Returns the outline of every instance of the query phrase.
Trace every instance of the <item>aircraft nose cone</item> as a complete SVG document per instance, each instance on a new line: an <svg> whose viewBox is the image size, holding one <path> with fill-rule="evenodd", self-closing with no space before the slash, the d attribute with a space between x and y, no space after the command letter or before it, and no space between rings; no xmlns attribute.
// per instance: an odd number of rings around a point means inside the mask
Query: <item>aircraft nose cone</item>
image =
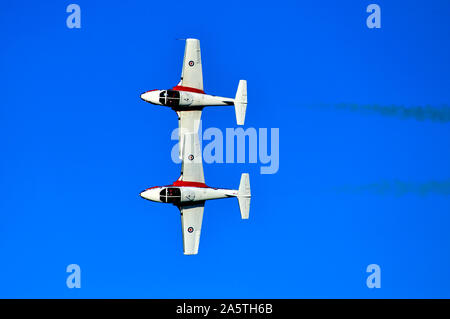
<svg viewBox="0 0 450 319"><path fill-rule="evenodd" d="M153 201L160 201L159 198L159 193L160 189L159 188L155 188L153 189L148 189L141 192L140 195L142 198Z"/></svg>
<svg viewBox="0 0 450 319"><path fill-rule="evenodd" d="M159 99L159 95L157 90L155 90L151 91L145 92L140 95L141 99L147 102L155 104L160 104L158 103Z"/></svg>
<svg viewBox="0 0 450 319"><path fill-rule="evenodd" d="M149 195L148 197L149 193L148 195L149 191L147 190L142 191L139 195L141 195L139 196L145 199L148 199Z"/></svg>

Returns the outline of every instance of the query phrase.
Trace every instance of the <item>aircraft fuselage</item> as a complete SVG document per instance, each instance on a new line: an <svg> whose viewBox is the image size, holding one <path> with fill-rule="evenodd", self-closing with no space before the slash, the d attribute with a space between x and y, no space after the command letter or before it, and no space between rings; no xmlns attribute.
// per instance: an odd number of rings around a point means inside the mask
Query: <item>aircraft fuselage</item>
<svg viewBox="0 0 450 319"><path fill-rule="evenodd" d="M204 184L197 186L177 186L177 181L173 185L163 186L158 186L147 189L140 193L140 196L145 199L156 202L167 203L171 203L177 205L187 205L194 202L202 202L208 200L235 197L239 194L237 190L213 188L209 187ZM197 185L202 183L193 183Z"/></svg>
<svg viewBox="0 0 450 319"><path fill-rule="evenodd" d="M182 87L174 87L176 88L165 90L152 90L141 94L141 99L152 104L167 106L176 109L185 109L208 106L215 106L234 105L234 99L206 94L200 90Z"/></svg>

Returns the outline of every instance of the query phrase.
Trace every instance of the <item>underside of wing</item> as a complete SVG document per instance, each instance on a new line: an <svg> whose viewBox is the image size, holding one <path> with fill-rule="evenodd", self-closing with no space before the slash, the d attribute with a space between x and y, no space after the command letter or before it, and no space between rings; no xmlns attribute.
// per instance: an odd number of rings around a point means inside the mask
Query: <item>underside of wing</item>
<svg viewBox="0 0 450 319"><path fill-rule="evenodd" d="M193 110L191 111L177 111L179 126L179 157L182 161L181 175L179 179L181 181L189 181L193 182L204 183L204 178L202 160L202 151L198 134L202 110Z"/></svg>
<svg viewBox="0 0 450 319"><path fill-rule="evenodd" d="M198 90L203 91L203 87L202 66L201 60L200 41L197 39L192 39L188 38L190 39L186 39L185 51L184 55L182 72L181 79L179 86L193 88Z"/></svg>
<svg viewBox="0 0 450 319"><path fill-rule="evenodd" d="M198 133L202 114L202 110L194 110L190 111L177 111L179 127L178 135L179 133L179 158L182 159L182 150L184 143L184 135L192 133Z"/></svg>
<svg viewBox="0 0 450 319"><path fill-rule="evenodd" d="M204 183L204 177L202 161L202 156L198 133L189 133L184 135L183 141L182 162L181 180L193 182Z"/></svg>
<svg viewBox="0 0 450 319"><path fill-rule="evenodd" d="M198 253L198 249L200 240L202 222L204 207L204 202L198 204L190 206L182 206L180 207L183 239L183 247L185 255L193 255Z"/></svg>

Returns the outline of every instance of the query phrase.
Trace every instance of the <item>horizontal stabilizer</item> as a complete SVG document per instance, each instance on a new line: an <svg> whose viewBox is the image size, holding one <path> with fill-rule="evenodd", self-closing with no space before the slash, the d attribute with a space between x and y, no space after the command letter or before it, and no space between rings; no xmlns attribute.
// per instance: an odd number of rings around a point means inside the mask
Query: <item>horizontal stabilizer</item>
<svg viewBox="0 0 450 319"><path fill-rule="evenodd" d="M240 80L234 101L235 109L237 124L240 125L244 125L246 112L247 104L247 81L245 80Z"/></svg>
<svg viewBox="0 0 450 319"><path fill-rule="evenodd" d="M249 177L249 173L244 173L241 175L241 179L238 192L238 196L237 196L239 204L242 219L248 219L249 217L250 200L251 196Z"/></svg>

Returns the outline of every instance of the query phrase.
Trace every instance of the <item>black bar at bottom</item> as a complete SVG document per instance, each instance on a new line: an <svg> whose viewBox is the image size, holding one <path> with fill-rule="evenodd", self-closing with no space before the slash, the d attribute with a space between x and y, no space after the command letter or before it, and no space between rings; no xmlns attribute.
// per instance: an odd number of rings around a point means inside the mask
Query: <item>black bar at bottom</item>
<svg viewBox="0 0 450 319"><path fill-rule="evenodd" d="M42 312L58 314L74 314L82 316L93 313L121 315L128 315L132 313L139 313L141 318L236 318L240 317L253 318L292 318L303 317L307 314L319 315L324 314L353 314L362 317L369 315L378 315L383 316L397 312L403 315L408 312L426 311L429 315L430 311L439 311L442 306L446 314L450 304L450 300L446 299L435 300L429 299L299 299L69 299L7 299L0 301L1 309L11 308L16 315L23 311L30 312Z"/></svg>

